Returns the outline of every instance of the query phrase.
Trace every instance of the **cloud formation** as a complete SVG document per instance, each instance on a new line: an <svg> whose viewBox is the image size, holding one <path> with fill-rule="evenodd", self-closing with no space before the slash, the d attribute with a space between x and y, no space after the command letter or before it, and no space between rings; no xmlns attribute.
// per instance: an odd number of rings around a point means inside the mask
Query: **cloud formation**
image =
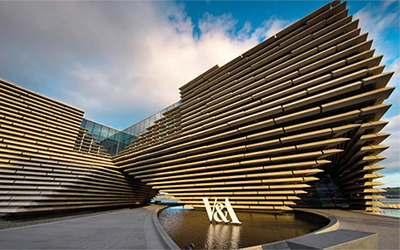
<svg viewBox="0 0 400 250"><path fill-rule="evenodd" d="M171 2L138 2L37 2L33 3L19 2L1 2L0 15L1 31L0 44L0 59L0 74L12 81L85 110L89 118L122 128L129 125L139 118L144 117L179 100L179 87L216 64L222 65L286 26L290 22L274 17L266 21L259 27L253 28L249 22L238 28L238 21L230 14L215 16L206 12L196 24L185 11L184 5ZM196 26L201 31L197 35L194 30ZM124 122L122 126L117 121Z"/></svg>
<svg viewBox="0 0 400 250"><path fill-rule="evenodd" d="M393 105L383 119L390 122L383 131L392 134L389 138L382 143L391 147L381 154L388 158L380 163L387 168L383 171L387 176L382 179L386 186L390 186L395 187L400 186L399 172L400 172L400 100L400 48L398 44L393 42L393 37L391 32L395 31L394 39L398 39L398 34L400 18L399 13L398 2L394 1L384 1L377 5L368 5L353 15L360 20L360 25L363 32L369 32L369 39L374 39L373 47L376 48L377 54L384 54L383 64L387 64L386 71L396 71L389 84L389 86L397 87L386 102Z"/></svg>
<svg viewBox="0 0 400 250"><path fill-rule="evenodd" d="M396 29L398 32L399 24L399 14L398 3L395 1L388 0L390 1L383 1L379 4L369 4L354 14L354 18L360 20L359 24L363 32L368 32L369 38L374 40L374 46L379 54L385 54L384 63L390 63L398 57L400 53L400 49L398 45L388 38L389 33Z"/></svg>

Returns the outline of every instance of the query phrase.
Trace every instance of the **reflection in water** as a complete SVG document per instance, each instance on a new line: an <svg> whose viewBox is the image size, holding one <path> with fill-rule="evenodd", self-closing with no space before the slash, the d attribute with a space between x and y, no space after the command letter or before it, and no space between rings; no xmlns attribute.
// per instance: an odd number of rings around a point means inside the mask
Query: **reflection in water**
<svg viewBox="0 0 400 250"><path fill-rule="evenodd" d="M382 211L380 213L386 216L396 217L400 217L400 210L398 209L382 209Z"/></svg>
<svg viewBox="0 0 400 250"><path fill-rule="evenodd" d="M187 245L193 243L196 249L234 249L263 244L278 241L303 235L322 227L328 223L328 220L322 217L302 212L288 213L278 215L261 213L235 212L242 223L241 225L236 225L220 223L218 224L209 222L206 211L202 210L175 209L169 208L163 210L159 215L160 222L166 231L179 247L183 248Z"/></svg>
<svg viewBox="0 0 400 250"><path fill-rule="evenodd" d="M241 226L235 225L231 226L224 224L213 224L209 223L208 232L206 236L206 243L204 247L206 249L225 249L228 245L230 249L235 249L239 248Z"/></svg>

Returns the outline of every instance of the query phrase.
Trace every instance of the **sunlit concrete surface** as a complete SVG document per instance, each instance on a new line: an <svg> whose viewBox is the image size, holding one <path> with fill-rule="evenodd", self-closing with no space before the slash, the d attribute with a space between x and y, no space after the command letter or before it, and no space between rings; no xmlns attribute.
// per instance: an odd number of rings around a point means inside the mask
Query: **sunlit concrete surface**
<svg viewBox="0 0 400 250"><path fill-rule="evenodd" d="M344 210L324 209L301 209L303 210L316 212L330 216L334 216L338 218L340 225L339 229L344 229L357 230L367 232L373 232L378 233L378 245L379 249L400 249L400 241L399 237L400 233L400 219L395 217L376 215L353 211Z"/></svg>
<svg viewBox="0 0 400 250"><path fill-rule="evenodd" d="M87 216L60 221L0 230L0 248L3 249L161 249L165 248L153 224L152 217L152 211L160 206L150 206L140 208L119 210L114 212L105 212L91 216Z"/></svg>

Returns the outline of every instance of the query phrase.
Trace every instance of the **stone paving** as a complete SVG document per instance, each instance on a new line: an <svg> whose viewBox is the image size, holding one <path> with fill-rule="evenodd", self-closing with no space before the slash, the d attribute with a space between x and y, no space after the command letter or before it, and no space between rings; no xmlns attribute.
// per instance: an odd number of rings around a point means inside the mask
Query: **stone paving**
<svg viewBox="0 0 400 250"><path fill-rule="evenodd" d="M312 211L327 215L331 215L336 216L339 220L340 225L339 229L344 229L357 230L367 232L374 232L378 234L378 245L379 249L400 249L400 218L386 216L376 215L346 210L326 209L301 209L307 211Z"/></svg>
<svg viewBox="0 0 400 250"><path fill-rule="evenodd" d="M71 219L34 225L4 229L0 230L0 249L163 249L164 245L154 227L152 219L152 211L159 206L149 206L140 208L119 210L114 212L106 212L94 215Z"/></svg>

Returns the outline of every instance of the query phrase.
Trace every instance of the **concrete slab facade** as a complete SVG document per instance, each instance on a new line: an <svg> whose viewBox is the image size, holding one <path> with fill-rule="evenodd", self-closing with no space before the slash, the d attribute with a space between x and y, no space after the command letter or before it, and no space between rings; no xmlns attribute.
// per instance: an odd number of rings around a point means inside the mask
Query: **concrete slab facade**
<svg viewBox="0 0 400 250"><path fill-rule="evenodd" d="M202 197L225 199L227 196L236 209L283 211L291 210L311 187L319 183L319 173L328 173L341 190L351 208L373 212L379 210L382 189L375 187L383 184L376 180L384 175L375 172L384 167L378 164L384 157L379 154L389 147L380 144L389 134L380 132L387 122L379 120L391 105L383 103L394 89L386 86L394 72L384 72L384 65L380 64L382 56L376 55L367 34L362 32L358 25L358 21L349 16L345 2L334 1L325 5L224 65L215 66L180 88L182 105L171 110L128 148L113 160L124 172L145 183L154 189L169 193L186 204L203 208Z"/></svg>
<svg viewBox="0 0 400 250"><path fill-rule="evenodd" d="M0 213L5 214L36 212L55 212L63 210L128 206L137 206L145 203L156 193L144 185L123 174L113 163L111 158L104 149L97 144L81 127L83 111L25 89L9 82L0 79L0 134ZM85 136L85 140L79 139Z"/></svg>
<svg viewBox="0 0 400 250"><path fill-rule="evenodd" d="M380 120L391 105L384 103L394 89L386 86L394 72L384 72L385 65L381 65L382 55L375 55L372 42L348 13L346 2L334 1L325 5L224 65L213 67L180 88L181 104L168 111L117 156L111 157L81 126L83 111L27 90L1 79L0 142L0 213L51 211L79 208L140 205L145 203L159 191L166 192L188 205L203 208L202 197L225 199L229 198L234 208L279 212L292 210L311 189L319 184L321 173L326 173L340 189L351 208L373 212L379 211L382 190L378 186L383 184L376 180L383 176L375 171L385 168L377 163L386 158L379 154L389 147L380 143L390 135L381 131L388 122Z"/></svg>

